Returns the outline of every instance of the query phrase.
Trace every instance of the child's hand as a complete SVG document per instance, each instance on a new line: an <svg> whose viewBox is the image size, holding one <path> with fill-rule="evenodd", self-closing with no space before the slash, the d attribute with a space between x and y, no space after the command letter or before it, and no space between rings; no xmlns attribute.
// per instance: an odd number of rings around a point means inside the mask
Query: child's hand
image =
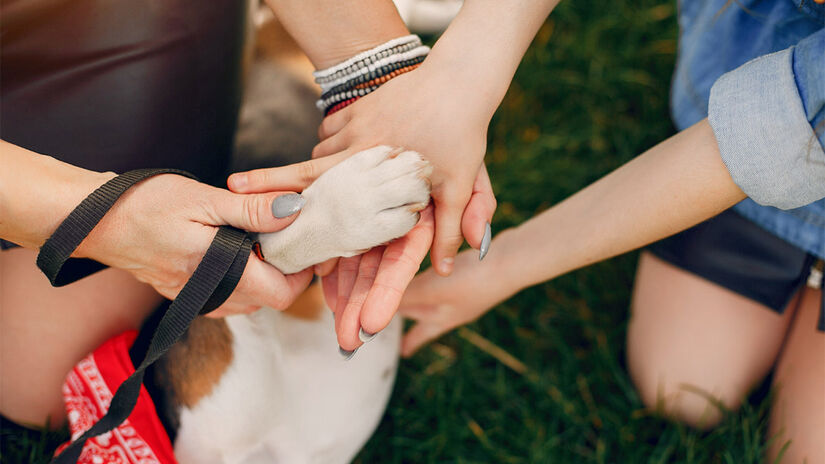
<svg viewBox="0 0 825 464"><path fill-rule="evenodd" d="M457 256L454 271L449 277L441 277L431 268L414 278L403 297L399 311L402 315L415 321L415 325L404 335L401 348L402 356L408 357L424 345L453 329L477 319L509 295L501 275L496 277L496 268L494 260L479 262L478 253L468 249Z"/></svg>

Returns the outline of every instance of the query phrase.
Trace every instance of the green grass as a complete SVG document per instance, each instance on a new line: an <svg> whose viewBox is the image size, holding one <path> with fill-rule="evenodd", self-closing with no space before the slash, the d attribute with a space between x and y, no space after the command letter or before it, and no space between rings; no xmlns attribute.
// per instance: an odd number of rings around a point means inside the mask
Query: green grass
<svg viewBox="0 0 825 464"><path fill-rule="evenodd" d="M663 421L643 408L624 367L624 340L636 254L605 262L524 291L465 329L442 338L402 365L385 419L357 461L363 463L757 463L764 453L769 400L763 390L711 432L703 433ZM674 132L668 116L668 89L675 56L677 32L675 4L641 0L633 2L563 2L541 30L519 70L507 96L490 127L487 161L499 204L493 226L499 231L524 221L605 174ZM55 436L21 435L2 428L2 463L47 462L44 456ZM479 347L478 334L498 346L518 361L506 365Z"/></svg>
<svg viewBox="0 0 825 464"><path fill-rule="evenodd" d="M637 257L636 253L587 268L525 291L501 305L462 332L451 333L402 364L387 415L360 457L360 463L417 463L757 463L763 458L769 402L763 390L714 430L703 433L664 421L643 407L624 367L624 343L629 301ZM568 196L675 132L668 114L668 96L678 37L675 4L645 0L626 2L562 2L538 34L490 128L487 162L499 205L492 227L499 231L522 222ZM527 368L514 371L471 342L473 333L481 335L520 361Z"/></svg>

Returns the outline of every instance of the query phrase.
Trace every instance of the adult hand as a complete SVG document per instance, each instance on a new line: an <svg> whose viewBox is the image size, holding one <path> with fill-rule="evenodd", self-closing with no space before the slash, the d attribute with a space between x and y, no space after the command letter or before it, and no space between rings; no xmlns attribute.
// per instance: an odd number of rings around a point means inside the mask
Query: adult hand
<svg viewBox="0 0 825 464"><path fill-rule="evenodd" d="M271 212L272 201L284 192L250 195L241 195L218 189L178 175L159 175L140 182L125 193L75 252L74 256L91 258L110 266L127 270L139 280L149 284L162 295L171 299L175 298L200 262L221 225L229 225L252 232L274 232L291 224L296 215L281 219L275 218ZM310 271L285 276L272 266L251 254L242 277L230 298L210 315L216 317L237 313L249 313L265 305L279 310L286 308L308 285L312 276Z"/></svg>
<svg viewBox="0 0 825 464"><path fill-rule="evenodd" d="M442 66L430 66L426 60L419 68L390 80L375 91L342 110L325 118L319 129L320 142L313 151L313 159L337 153L350 155L376 145L387 144L417 151L433 164L432 193L435 209L435 236L430 258L440 275L449 275L452 269L454 257L465 237L473 248L479 248L485 231L495 210L496 203L486 172L482 167L486 144L486 132L493 109L481 94L467 98L459 88L461 83L454 81Z"/></svg>

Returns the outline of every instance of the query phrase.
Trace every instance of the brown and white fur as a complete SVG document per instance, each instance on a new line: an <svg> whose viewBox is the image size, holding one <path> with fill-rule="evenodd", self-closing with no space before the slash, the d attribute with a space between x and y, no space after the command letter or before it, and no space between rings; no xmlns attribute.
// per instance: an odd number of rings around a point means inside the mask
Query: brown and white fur
<svg viewBox="0 0 825 464"><path fill-rule="evenodd" d="M324 307L318 286L312 287L287 312L265 308L251 315L230 316L220 320L200 318L155 369L155 382L165 387L169 410L160 413L174 418L177 426L176 455L182 464L329 463L348 463L372 434L383 413L393 385L399 353L401 321L396 319L348 361L339 354L332 312ZM417 222L418 212L429 203L429 166L416 152L395 150L382 146L360 152L329 170L302 193L307 202L296 220L284 230L259 237L264 257L283 272L295 272L335 256L350 256L406 234Z"/></svg>

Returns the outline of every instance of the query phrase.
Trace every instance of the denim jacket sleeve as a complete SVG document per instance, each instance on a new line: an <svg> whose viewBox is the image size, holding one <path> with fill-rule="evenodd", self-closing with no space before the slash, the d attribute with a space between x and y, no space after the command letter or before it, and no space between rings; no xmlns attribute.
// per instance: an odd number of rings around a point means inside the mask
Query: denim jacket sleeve
<svg viewBox="0 0 825 464"><path fill-rule="evenodd" d="M755 59L720 77L711 88L708 117L717 140L722 158L736 184L757 203L785 209L795 208L825 198L825 70L825 28L798 42L796 46Z"/></svg>

